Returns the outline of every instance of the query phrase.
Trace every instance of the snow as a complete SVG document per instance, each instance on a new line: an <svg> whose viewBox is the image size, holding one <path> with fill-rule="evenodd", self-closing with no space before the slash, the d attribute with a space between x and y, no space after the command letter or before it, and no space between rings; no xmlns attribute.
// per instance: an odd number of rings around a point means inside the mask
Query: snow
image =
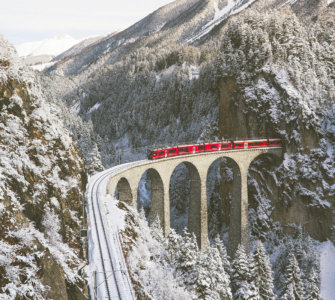
<svg viewBox="0 0 335 300"><path fill-rule="evenodd" d="M101 103L97 102L99 103L97 103L92 107L91 107L87 113L89 114L90 113L96 110L100 107Z"/></svg>
<svg viewBox="0 0 335 300"><path fill-rule="evenodd" d="M46 62L48 63L39 64L31 66L31 67L33 70L42 71L45 69L50 67L52 66L57 62Z"/></svg>
<svg viewBox="0 0 335 300"><path fill-rule="evenodd" d="M333 300L335 293L335 248L333 244L329 241L328 241L321 244L319 249L320 251L320 256L321 278L321 295L324 300Z"/></svg>
<svg viewBox="0 0 335 300"><path fill-rule="evenodd" d="M21 44L16 46L18 54L22 57L27 56L50 55L57 55L62 53L81 41L82 40L77 40L70 36L71 35L59 35L52 38L45 39L41 41L31 42Z"/></svg>
<svg viewBox="0 0 335 300"><path fill-rule="evenodd" d="M89 227L88 235L89 255L89 261L88 274L92 300L94 296L94 272L96 272L97 288L97 292L98 298L103 298L107 296L107 285L113 299L119 299L119 293L127 299L134 299L134 294L121 248L118 232L124 228L124 220L125 212L121 210L116 206L117 202L112 196L106 194L107 186L110 177L136 164L140 164L141 162L130 163L115 167L102 172L90 178L87 191ZM104 275L104 269L108 277L106 283ZM101 219L98 212L100 209L102 218ZM105 232L106 240L103 234ZM101 259L102 255L103 261Z"/></svg>
<svg viewBox="0 0 335 300"><path fill-rule="evenodd" d="M230 16L236 14L240 12L252 4L255 0L246 0L248 1L240 0L228 0L227 4L224 8L220 10L218 7L218 3L216 0L214 3L214 7L215 13L214 18L205 25L202 28L196 35L186 41L187 43L191 43L207 34L208 33L217 25L224 20Z"/></svg>

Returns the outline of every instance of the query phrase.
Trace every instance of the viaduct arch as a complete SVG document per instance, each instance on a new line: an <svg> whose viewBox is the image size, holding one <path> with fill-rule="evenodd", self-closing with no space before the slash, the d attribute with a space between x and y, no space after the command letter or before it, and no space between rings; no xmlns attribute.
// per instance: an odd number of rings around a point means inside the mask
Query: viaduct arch
<svg viewBox="0 0 335 300"><path fill-rule="evenodd" d="M231 204L229 234L228 249L228 254L232 255L240 243L248 250L250 248L248 218L248 200L247 177L250 164L260 155L269 154L281 158L283 150L279 147L272 147L270 148L233 150L221 152L205 153L172 157L173 158L162 159L151 161L144 160L140 163L121 172L110 178L107 188L107 193L113 195L117 187L119 194L119 199L136 208L137 206L137 200L138 186L142 176L146 171L150 178L152 187L151 200L150 220L154 220L158 216L160 220L164 235L168 234L170 227L170 210L169 197L170 179L175 169L179 164L184 163L188 169L190 177L190 191L189 212L188 229L196 235L199 246L201 250L205 250L207 245L208 236L207 209L207 177L210 167L217 159L224 158L230 158L234 163L234 168L233 199Z"/></svg>

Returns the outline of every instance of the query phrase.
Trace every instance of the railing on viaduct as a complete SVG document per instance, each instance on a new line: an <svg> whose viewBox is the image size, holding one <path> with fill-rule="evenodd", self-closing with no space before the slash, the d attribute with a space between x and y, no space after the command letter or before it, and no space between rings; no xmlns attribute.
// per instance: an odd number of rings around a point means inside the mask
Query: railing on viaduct
<svg viewBox="0 0 335 300"><path fill-rule="evenodd" d="M190 191L188 221L188 229L196 235L200 249L205 250L207 245L208 236L207 205L207 176L210 168L215 161L222 158L229 158L233 163L233 197L231 205L228 248L228 254L232 255L240 243L248 250L250 248L249 239L248 214L248 200L247 177L250 164L261 155L271 155L281 159L282 153L281 147L269 147L265 148L233 150L218 152L214 152L180 156L170 158L151 161L145 161L118 174L110 178L107 188L107 193L114 195L116 189L118 189L119 199L137 208L137 200L138 186L142 176L146 171L151 181L151 197L150 220L154 220L158 216L159 216L164 234L167 235L170 228L170 205L169 196L170 180L173 173L177 166L184 163L188 169L190 178Z"/></svg>

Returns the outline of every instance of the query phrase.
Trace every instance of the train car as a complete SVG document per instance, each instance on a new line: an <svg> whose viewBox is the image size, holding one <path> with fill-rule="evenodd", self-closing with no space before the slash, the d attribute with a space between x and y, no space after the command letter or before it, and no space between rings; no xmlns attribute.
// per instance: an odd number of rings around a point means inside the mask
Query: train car
<svg viewBox="0 0 335 300"><path fill-rule="evenodd" d="M269 139L268 142L268 146L271 147L278 147L282 146L281 140L279 139Z"/></svg>
<svg viewBox="0 0 335 300"><path fill-rule="evenodd" d="M249 148L253 148L266 147L268 146L268 140L266 139L262 140L249 140L245 143L247 143L247 147Z"/></svg>
<svg viewBox="0 0 335 300"><path fill-rule="evenodd" d="M230 141L224 141L226 142L222 142L221 145L221 150L229 150L233 149L232 142Z"/></svg>
<svg viewBox="0 0 335 300"><path fill-rule="evenodd" d="M193 150L195 150L193 145L181 145L183 146L178 146L179 155L186 155L191 154L196 152Z"/></svg>
<svg viewBox="0 0 335 300"><path fill-rule="evenodd" d="M205 150L205 152L209 152L222 150L221 149L221 144L217 142L215 143L208 143L204 144Z"/></svg>
<svg viewBox="0 0 335 300"><path fill-rule="evenodd" d="M178 146L179 154L180 155L184 155L191 154L200 153L205 151L204 144L198 144L194 145L186 145Z"/></svg>
<svg viewBox="0 0 335 300"><path fill-rule="evenodd" d="M151 160L158 159L166 157L166 149L159 149L155 150L149 150L148 153L148 159Z"/></svg>
<svg viewBox="0 0 335 300"><path fill-rule="evenodd" d="M205 145L203 144L196 144L198 145L194 145L195 149L195 153L200 153L205 152Z"/></svg>
<svg viewBox="0 0 335 300"><path fill-rule="evenodd" d="M233 149L243 149L248 147L247 141L233 141Z"/></svg>
<svg viewBox="0 0 335 300"><path fill-rule="evenodd" d="M167 148L166 151L166 157L172 157L177 156L179 155L179 151L178 147L174 147L172 148Z"/></svg>

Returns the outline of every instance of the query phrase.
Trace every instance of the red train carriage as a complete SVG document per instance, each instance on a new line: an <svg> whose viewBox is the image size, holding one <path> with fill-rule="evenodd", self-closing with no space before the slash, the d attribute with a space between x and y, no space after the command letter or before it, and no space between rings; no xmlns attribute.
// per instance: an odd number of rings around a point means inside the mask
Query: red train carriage
<svg viewBox="0 0 335 300"><path fill-rule="evenodd" d="M158 149L156 150L152 150L154 151L150 150L148 152L148 159L152 160L153 159L157 159L167 157L165 156L166 152L166 149Z"/></svg>
<svg viewBox="0 0 335 300"><path fill-rule="evenodd" d="M186 155L191 154L200 153L205 151L204 144L199 144L195 145L186 145L178 146L179 151L179 155Z"/></svg>
<svg viewBox="0 0 335 300"><path fill-rule="evenodd" d="M248 147L247 142L245 141L234 141L233 144L233 148L236 149L243 149Z"/></svg>
<svg viewBox="0 0 335 300"><path fill-rule="evenodd" d="M233 149L232 142L230 141L226 141L228 142L222 142L221 145L221 150L228 150Z"/></svg>
<svg viewBox="0 0 335 300"><path fill-rule="evenodd" d="M267 147L277 147L281 146L281 139L264 139L262 140L249 140L245 141L241 140L237 141L226 141L210 143L202 144L177 146L175 147L163 149L159 149L148 151L148 159L157 159L176 156L181 155L186 155L200 153L205 152L222 151L234 149L247 149Z"/></svg>
<svg viewBox="0 0 335 300"><path fill-rule="evenodd" d="M184 145L182 146L178 146L179 154L180 155L186 155L190 154L195 153L195 147L192 145Z"/></svg>
<svg viewBox="0 0 335 300"><path fill-rule="evenodd" d="M221 149L220 144L221 143L209 143L204 145L205 147L205 152L219 151Z"/></svg>
<svg viewBox="0 0 335 300"><path fill-rule="evenodd" d="M266 140L249 140L245 143L247 143L247 147L249 148L253 148L266 147L268 146L268 140L264 139Z"/></svg>
<svg viewBox="0 0 335 300"><path fill-rule="evenodd" d="M167 148L166 151L167 154L166 157L173 157L179 155L179 151L178 147L174 147L172 148Z"/></svg>

